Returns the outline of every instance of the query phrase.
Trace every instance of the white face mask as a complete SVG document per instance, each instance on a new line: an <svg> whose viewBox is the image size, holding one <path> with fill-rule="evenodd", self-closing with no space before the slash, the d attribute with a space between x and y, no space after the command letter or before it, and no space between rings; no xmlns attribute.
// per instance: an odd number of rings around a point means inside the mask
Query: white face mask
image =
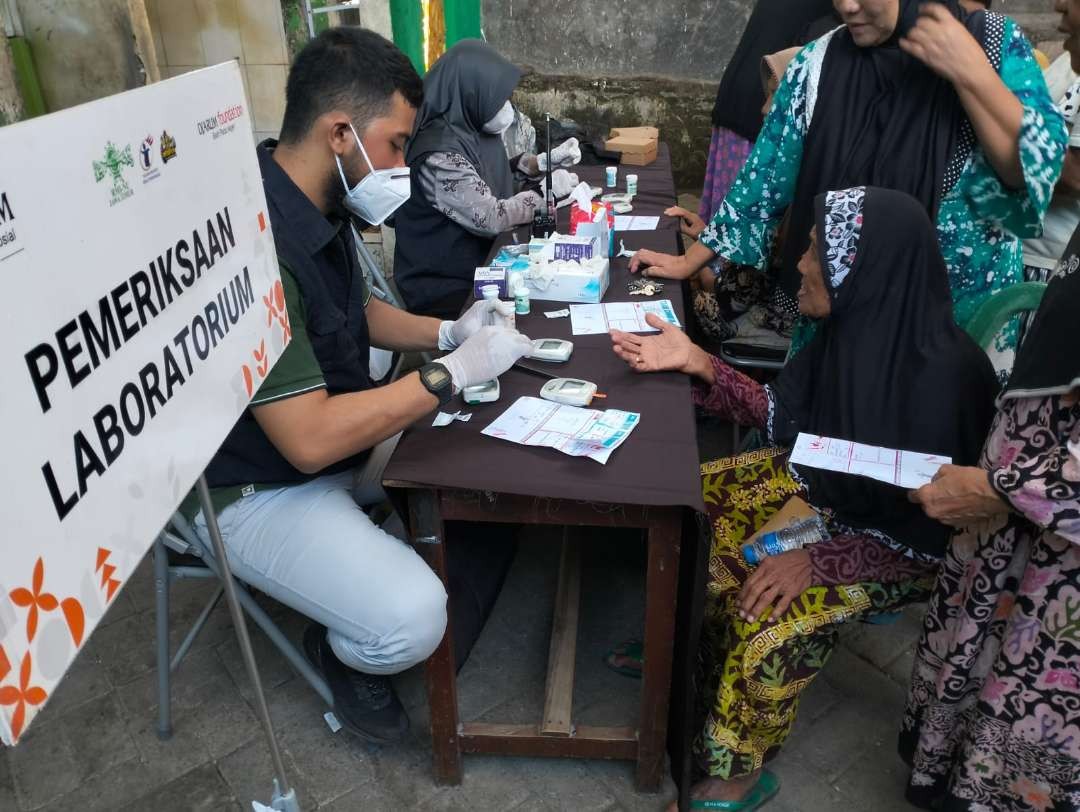
<svg viewBox="0 0 1080 812"><path fill-rule="evenodd" d="M508 99L491 120L484 124L482 128L484 132L495 135L501 134L513 124L514 118L514 108Z"/></svg>
<svg viewBox="0 0 1080 812"><path fill-rule="evenodd" d="M371 225L380 225L410 197L410 172L408 167L375 170L360 139L350 124L361 152L369 168L369 173L350 189L343 172L340 158L335 154L335 158L341 179L346 190L343 202L346 209Z"/></svg>

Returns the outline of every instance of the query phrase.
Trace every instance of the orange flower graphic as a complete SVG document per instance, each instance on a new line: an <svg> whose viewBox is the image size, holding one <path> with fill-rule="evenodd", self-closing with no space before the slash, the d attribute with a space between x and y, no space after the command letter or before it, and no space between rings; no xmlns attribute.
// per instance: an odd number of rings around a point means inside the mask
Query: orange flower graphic
<svg viewBox="0 0 1080 812"><path fill-rule="evenodd" d="M38 706L45 702L48 694L40 687L30 685L31 669L31 654L27 651L22 662L18 687L12 686L6 686L0 687L0 705L7 706L15 705L15 709L12 717L11 728L13 737L17 741L24 727L26 710L26 705Z"/></svg>

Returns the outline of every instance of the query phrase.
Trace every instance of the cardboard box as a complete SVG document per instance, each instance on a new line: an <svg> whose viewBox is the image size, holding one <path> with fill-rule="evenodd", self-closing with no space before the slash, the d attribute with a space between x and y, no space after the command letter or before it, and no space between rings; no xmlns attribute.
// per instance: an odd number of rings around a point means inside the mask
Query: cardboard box
<svg viewBox="0 0 1080 812"><path fill-rule="evenodd" d="M474 271L474 295L477 300L482 299L481 287L490 284L496 284L499 288L499 298L503 299L510 298L507 294L507 276L506 269L502 267L477 267Z"/></svg>
<svg viewBox="0 0 1080 812"><path fill-rule="evenodd" d="M654 127L636 127L634 128L614 128L605 144L605 149L622 153L621 161L622 165L644 166L653 162L657 156L659 141L659 130Z"/></svg>
<svg viewBox="0 0 1080 812"><path fill-rule="evenodd" d="M630 138L644 138L659 142L659 132L658 128L649 126L642 127L631 127L613 128L610 132L609 138L627 137Z"/></svg>

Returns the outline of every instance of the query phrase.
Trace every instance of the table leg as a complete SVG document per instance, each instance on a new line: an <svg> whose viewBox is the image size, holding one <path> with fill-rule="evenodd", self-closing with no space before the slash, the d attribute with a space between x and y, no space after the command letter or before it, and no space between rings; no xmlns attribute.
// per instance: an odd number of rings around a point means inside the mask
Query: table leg
<svg viewBox="0 0 1080 812"><path fill-rule="evenodd" d="M455 662L452 645L452 634L448 613L447 627L443 638L438 647L425 663L425 670L436 783L446 785L456 785L462 782L462 758L458 732L459 728ZM413 542L417 550L449 590L445 548L445 536L436 490L415 490L408 497Z"/></svg>
<svg viewBox="0 0 1080 812"><path fill-rule="evenodd" d="M677 509L664 509L659 519L649 527L645 623L644 656L636 783L639 791L654 792L659 791L663 773L675 627L681 536L681 512Z"/></svg>

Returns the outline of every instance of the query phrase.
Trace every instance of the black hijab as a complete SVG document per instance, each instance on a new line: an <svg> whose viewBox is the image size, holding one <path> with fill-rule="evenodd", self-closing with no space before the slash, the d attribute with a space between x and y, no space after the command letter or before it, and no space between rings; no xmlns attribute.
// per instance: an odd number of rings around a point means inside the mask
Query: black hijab
<svg viewBox="0 0 1080 812"><path fill-rule="evenodd" d="M799 431L896 449L947 455L958 465L975 465L991 422L998 385L989 357L954 322L947 273L934 226L921 203L907 194L885 189L860 187L817 196L814 207L823 276L833 308L810 343L788 363L772 385L774 400L773 432L776 443L789 445ZM904 489L863 477L797 466L807 484L811 503L834 510L839 521L853 528L878 530L918 552L941 556L950 531L908 500Z"/></svg>
<svg viewBox="0 0 1080 812"><path fill-rule="evenodd" d="M832 0L758 0L751 14L741 38L726 68L718 90L712 114L713 126L727 128L747 140L755 141L762 125L761 109L764 97L760 79L760 63L764 56L810 40L809 31L822 18L828 16L838 26L840 21L834 19Z"/></svg>
<svg viewBox="0 0 1080 812"><path fill-rule="evenodd" d="M1039 397L1066 393L1080 386L1080 272L1080 227L1074 233L1066 250L1051 278L1031 327L1021 345L1003 398Z"/></svg>
<svg viewBox="0 0 1080 812"><path fill-rule="evenodd" d="M920 0L900 0L898 24L890 39L875 47L858 47L846 27L833 34L824 59L791 210L780 279L779 303L792 312L796 310L795 293L799 287L798 260L807 248L814 198L822 192L860 185L874 185L906 192L922 202L932 221L936 221L940 201L957 178L975 143L974 133L953 85L899 48L899 40L916 23ZM968 13L954 0L937 0L959 19L985 50L993 32L989 30L986 12ZM998 47L991 60L997 68Z"/></svg>
<svg viewBox="0 0 1080 812"><path fill-rule="evenodd" d="M501 135L484 133L482 128L510 98L523 72L482 40L466 39L456 43L437 60L424 78L424 100L419 110L406 154L406 162L413 168L431 152L449 152L464 155L499 200L513 195L513 178Z"/></svg>

